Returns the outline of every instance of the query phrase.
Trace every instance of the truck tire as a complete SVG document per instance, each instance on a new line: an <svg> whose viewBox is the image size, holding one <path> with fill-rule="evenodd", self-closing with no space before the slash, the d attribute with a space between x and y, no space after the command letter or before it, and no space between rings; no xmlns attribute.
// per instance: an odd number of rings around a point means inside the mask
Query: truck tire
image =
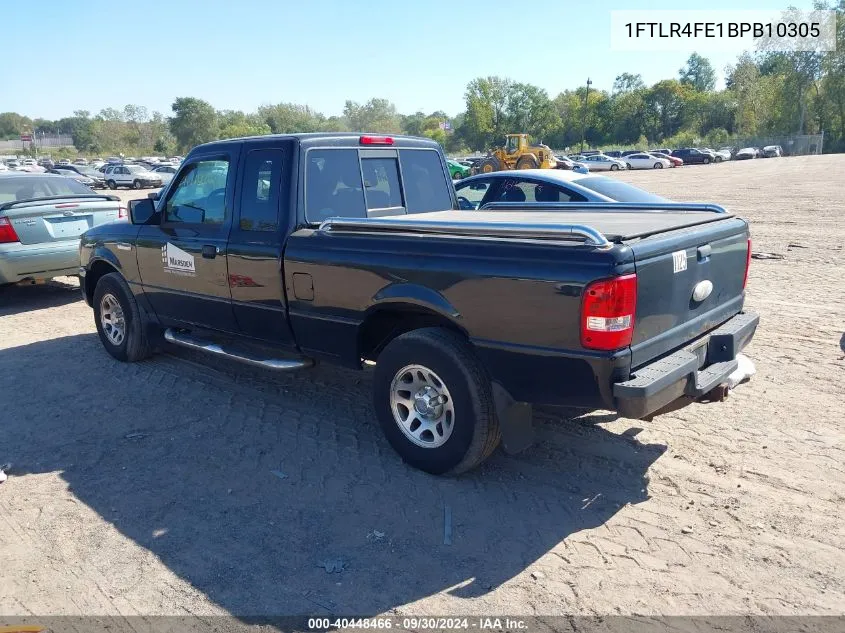
<svg viewBox="0 0 845 633"><path fill-rule="evenodd" d="M465 339L456 333L442 328L433 327L415 330L404 334L391 341L378 357L374 377L374 404L379 422L388 441L407 464L431 474L458 474L473 469L490 456L500 441L499 423L496 417L490 378Z"/></svg>
<svg viewBox="0 0 845 633"><path fill-rule="evenodd" d="M151 350L138 305L130 289L120 274L115 272L107 274L100 278L95 289L93 299L95 322L100 339L107 352L118 360L125 362L135 362L150 356Z"/></svg>
<svg viewBox="0 0 845 633"><path fill-rule="evenodd" d="M113 190L117 189L117 185L115 181L113 180L108 180L107 183L108 188L112 190Z"/></svg>
<svg viewBox="0 0 845 633"><path fill-rule="evenodd" d="M524 155L519 158L516 164L516 169L535 169L539 167L539 164L535 156L528 154L529 155Z"/></svg>
<svg viewBox="0 0 845 633"><path fill-rule="evenodd" d="M500 162L497 157L493 156L489 156L484 159L480 164L478 169L478 173L489 173L499 171L503 168Z"/></svg>

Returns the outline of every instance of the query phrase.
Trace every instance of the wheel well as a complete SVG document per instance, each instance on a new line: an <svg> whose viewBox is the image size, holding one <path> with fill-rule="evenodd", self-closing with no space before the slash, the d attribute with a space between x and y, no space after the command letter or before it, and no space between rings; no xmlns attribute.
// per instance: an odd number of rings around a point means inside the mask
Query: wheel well
<svg viewBox="0 0 845 633"><path fill-rule="evenodd" d="M85 277L85 292L89 304L93 305L93 298L95 289L100 278L105 275L114 272L118 270L112 265L102 260L97 260L91 267Z"/></svg>
<svg viewBox="0 0 845 633"><path fill-rule="evenodd" d="M417 306L409 305L404 305L380 309L370 314L366 319L359 330L358 344L359 348L359 357L368 360L375 360L382 350L395 338L409 331L429 327L444 327L465 336L465 331L447 318L431 310Z"/></svg>

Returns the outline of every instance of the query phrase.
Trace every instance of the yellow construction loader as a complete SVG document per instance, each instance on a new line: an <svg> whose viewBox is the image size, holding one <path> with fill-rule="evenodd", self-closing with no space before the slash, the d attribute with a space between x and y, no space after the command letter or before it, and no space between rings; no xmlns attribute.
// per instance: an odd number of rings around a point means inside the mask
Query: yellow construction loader
<svg viewBox="0 0 845 633"><path fill-rule="evenodd" d="M479 173L488 173L496 171L514 169L548 168L553 169L557 167L557 162L550 148L544 144L530 145L528 134L507 134L504 147L494 149L479 165L477 171Z"/></svg>

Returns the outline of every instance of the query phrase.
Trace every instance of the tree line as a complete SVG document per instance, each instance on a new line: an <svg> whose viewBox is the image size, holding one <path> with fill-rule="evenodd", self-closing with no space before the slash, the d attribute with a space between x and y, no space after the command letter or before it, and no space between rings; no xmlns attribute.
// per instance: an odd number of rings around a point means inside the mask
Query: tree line
<svg viewBox="0 0 845 633"><path fill-rule="evenodd" d="M69 133L79 151L91 154L124 153L137 155L181 153L200 143L217 139L261 134L333 131L366 131L431 137L451 153L482 151L502 142L505 133L524 132L556 149L579 146L582 136L589 147L724 144L737 137L770 136L825 133L824 151L845 152L845 0L838 0L837 52L761 52L741 55L726 71L725 88L716 91L716 74L709 60L694 52L675 77L646 86L640 74L624 72L617 77L610 91L589 89L587 85L564 91L552 98L543 88L501 77L478 77L466 86L465 110L452 118L444 112L401 114L388 99L374 98L363 104L347 100L340 116L327 116L305 105L290 103L260 106L255 112L217 110L205 100L181 96L173 102L169 116L135 105L92 113L82 110L60 120L31 119L17 113L0 113L0 138L17 138L20 133Z"/></svg>

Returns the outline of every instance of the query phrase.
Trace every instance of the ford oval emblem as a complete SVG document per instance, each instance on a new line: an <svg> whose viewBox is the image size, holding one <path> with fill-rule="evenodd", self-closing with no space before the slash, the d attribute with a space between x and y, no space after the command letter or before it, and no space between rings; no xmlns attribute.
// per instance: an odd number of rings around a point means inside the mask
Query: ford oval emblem
<svg viewBox="0 0 845 633"><path fill-rule="evenodd" d="M695 302L701 302L710 296L713 290L713 283L707 279L696 284L693 291L692 297Z"/></svg>

